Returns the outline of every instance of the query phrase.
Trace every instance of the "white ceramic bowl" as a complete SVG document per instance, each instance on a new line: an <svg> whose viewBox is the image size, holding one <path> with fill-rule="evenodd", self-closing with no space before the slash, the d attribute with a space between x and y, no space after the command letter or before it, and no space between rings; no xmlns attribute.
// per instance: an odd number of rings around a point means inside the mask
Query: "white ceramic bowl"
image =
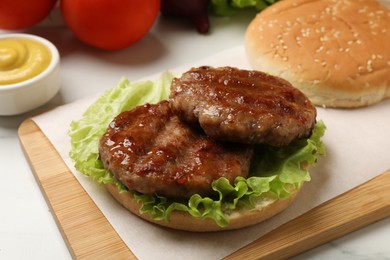
<svg viewBox="0 0 390 260"><path fill-rule="evenodd" d="M0 116L5 116L21 114L36 108L46 103L55 96L55 94L59 91L61 84L59 64L60 62L60 57L57 48L49 41L41 37L33 35L20 33L13 34L0 34L0 39L13 38L21 38L33 40L39 42L47 47L51 53L51 61L48 67L42 72L36 76L27 80L18 83L6 85L0 85Z"/></svg>

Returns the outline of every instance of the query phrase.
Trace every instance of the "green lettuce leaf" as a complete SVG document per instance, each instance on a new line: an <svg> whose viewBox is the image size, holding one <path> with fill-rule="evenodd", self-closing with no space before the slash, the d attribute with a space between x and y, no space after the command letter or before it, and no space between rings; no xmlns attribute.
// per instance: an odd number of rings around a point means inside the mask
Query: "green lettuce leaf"
<svg viewBox="0 0 390 260"><path fill-rule="evenodd" d="M227 16L234 15L238 10L246 8L253 8L258 11L261 11L278 1L279 0L211 0L211 12L216 15L225 16Z"/></svg>
<svg viewBox="0 0 390 260"><path fill-rule="evenodd" d="M70 156L73 160L78 171L100 184L115 184L123 192L131 192L137 201L142 203L141 212L149 214L153 219L169 221L171 211L182 211L201 219L210 218L222 227L229 224L229 215L233 210L245 207L254 207L255 202L265 197L278 198L286 198L290 196L291 190L299 187L305 182L311 180L307 167L316 163L318 156L325 155L325 147L321 140L326 128L322 121L317 122L316 126L310 138L306 140L298 140L286 147L280 148L275 148L267 146L257 146L251 163L250 178L238 177L232 185L226 178L220 178L212 183L212 188L215 192L215 197L202 197L196 194L186 201L175 201L157 194L149 195L140 194L134 191L127 190L109 171L105 170L102 163L99 159L98 148L98 143L106 128L113 118L121 112L146 103L155 103L168 98L169 94L171 81L174 76L167 71L155 82L147 81L132 83L123 77L114 88L108 90L89 107L80 120L71 122L69 133L71 140L71 147Z"/></svg>

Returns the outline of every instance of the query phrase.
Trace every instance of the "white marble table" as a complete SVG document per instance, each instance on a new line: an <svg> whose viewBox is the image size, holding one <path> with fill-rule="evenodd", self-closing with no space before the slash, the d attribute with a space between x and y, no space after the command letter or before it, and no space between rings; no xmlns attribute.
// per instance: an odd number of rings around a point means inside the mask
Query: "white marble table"
<svg viewBox="0 0 390 260"><path fill-rule="evenodd" d="M75 40L69 32L63 27L36 27L24 32L40 35L50 40L59 48L62 59L61 63L62 89L47 105L23 115L10 117L0 117L0 253L0 259L71 259L70 254L52 216L20 146L17 135L18 126L25 119L35 114L56 106L68 103L104 90L116 84L121 76L125 76L132 80L136 80L145 76L207 57L222 50L241 45L245 29L251 17L243 14L233 18L212 18L212 30L210 35L200 35L183 24L163 19L159 20L148 35L134 46L123 51L111 52L99 51L86 46ZM390 259L390 217L360 230L299 255L294 259Z"/></svg>

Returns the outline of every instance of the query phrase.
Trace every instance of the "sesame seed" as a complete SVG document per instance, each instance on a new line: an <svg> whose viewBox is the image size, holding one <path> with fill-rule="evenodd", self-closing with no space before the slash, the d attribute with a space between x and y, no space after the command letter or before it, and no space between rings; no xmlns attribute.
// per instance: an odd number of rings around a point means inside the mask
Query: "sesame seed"
<svg viewBox="0 0 390 260"><path fill-rule="evenodd" d="M374 21L370 20L368 23L370 28L372 29L378 27L378 24Z"/></svg>
<svg viewBox="0 0 390 260"><path fill-rule="evenodd" d="M373 71L372 64L372 60L368 60L367 62L367 66L366 67L368 72L372 72Z"/></svg>
<svg viewBox="0 0 390 260"><path fill-rule="evenodd" d="M323 42L325 42L329 40L329 39L326 35L321 37L320 36L320 41Z"/></svg>
<svg viewBox="0 0 390 260"><path fill-rule="evenodd" d="M366 6L364 6L357 11L360 13L365 13L366 12L368 7Z"/></svg>
<svg viewBox="0 0 390 260"><path fill-rule="evenodd" d="M298 35L296 38L297 43L298 42L302 41L301 40L301 39Z"/></svg>
<svg viewBox="0 0 390 260"><path fill-rule="evenodd" d="M323 51L324 47L325 46L319 46L321 47L317 48L316 53L318 53L322 51Z"/></svg>
<svg viewBox="0 0 390 260"><path fill-rule="evenodd" d="M302 27L301 32L302 37L308 37L309 36L311 32L310 28L303 28Z"/></svg>

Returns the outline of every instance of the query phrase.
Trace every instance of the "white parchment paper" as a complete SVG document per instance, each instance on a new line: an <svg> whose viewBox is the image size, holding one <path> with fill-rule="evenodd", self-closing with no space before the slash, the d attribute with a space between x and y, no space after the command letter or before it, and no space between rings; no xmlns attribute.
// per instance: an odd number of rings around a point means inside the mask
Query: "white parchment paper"
<svg viewBox="0 0 390 260"><path fill-rule="evenodd" d="M314 207L380 174L390 168L390 155L389 151L390 143L390 99L369 107L356 109L330 109L318 108L318 119L324 121L327 127L324 139L327 149L327 156L320 159L316 167L311 169L312 181L306 184L294 203L287 210L267 221L258 225L240 230L211 233L194 233L171 230L153 225L136 217L120 206L105 190L76 171L68 155L70 147L70 141L67 133L71 120L78 120L90 104L94 102L97 97L90 97L58 108L33 118L38 125L52 143L81 184L134 254L140 259L219 259L231 253L284 223L300 215ZM177 72L182 72L193 66L205 65L220 66L228 65L243 68L249 68L244 51L244 47L240 46L223 52L207 59L171 70ZM149 78L153 79L158 76L155 75Z"/></svg>

